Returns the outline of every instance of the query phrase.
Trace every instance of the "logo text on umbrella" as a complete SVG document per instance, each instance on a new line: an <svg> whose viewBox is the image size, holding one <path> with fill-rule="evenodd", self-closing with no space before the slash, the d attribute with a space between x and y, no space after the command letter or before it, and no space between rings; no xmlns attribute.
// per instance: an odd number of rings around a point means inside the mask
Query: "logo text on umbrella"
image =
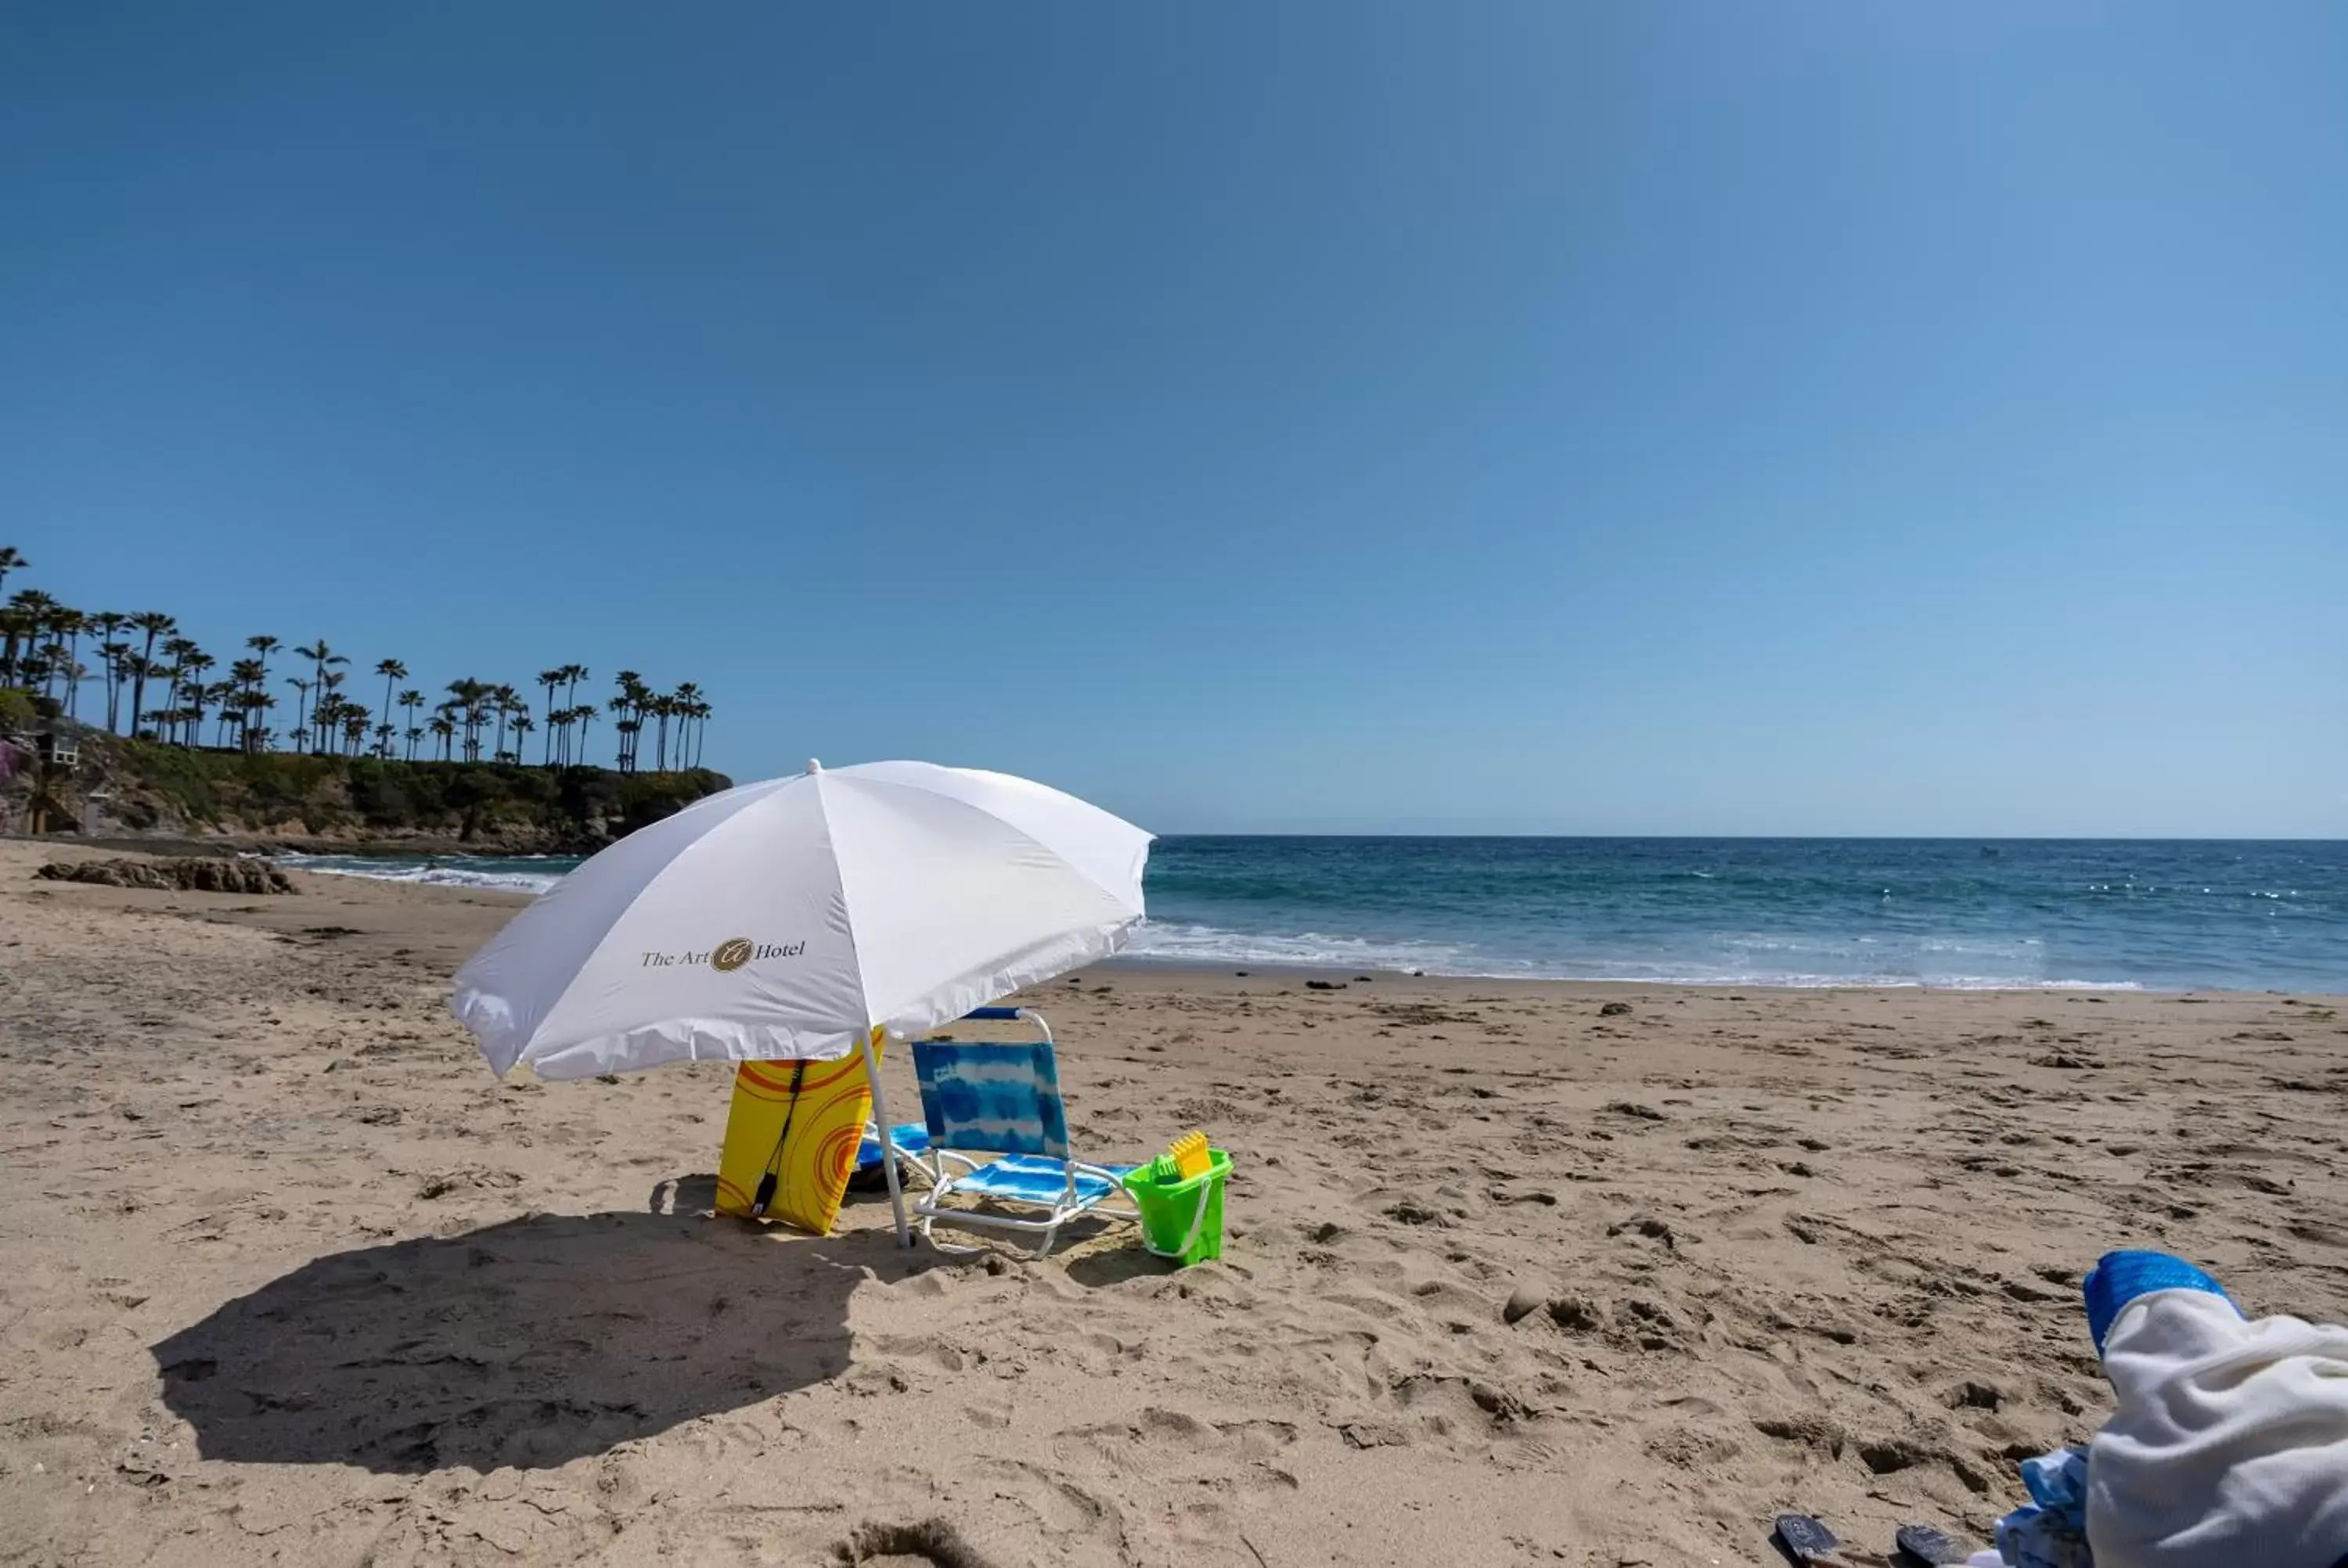
<svg viewBox="0 0 2348 1568"><path fill-rule="evenodd" d="M642 955L641 967L699 966L705 963L719 973L731 973L756 960L798 957L806 951L807 942L787 943L757 942L747 937L729 938L707 950L675 953L647 951Z"/></svg>

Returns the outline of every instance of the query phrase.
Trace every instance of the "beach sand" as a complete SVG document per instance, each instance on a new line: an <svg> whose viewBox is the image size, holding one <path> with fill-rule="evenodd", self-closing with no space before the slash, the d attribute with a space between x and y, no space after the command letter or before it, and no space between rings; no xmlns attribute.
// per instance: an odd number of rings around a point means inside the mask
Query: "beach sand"
<svg viewBox="0 0 2348 1568"><path fill-rule="evenodd" d="M1979 1536L2019 1495L2013 1459L2090 1434L2108 1406L2075 1298L2079 1273L2109 1245L2161 1245L2210 1265L2250 1310L2348 1317L2348 1016L2316 997L1718 990L1418 979L1101 969L1030 995L1054 1023L1079 1151L1134 1160L1196 1124L1235 1153L1225 1260L1172 1275L1109 1229L1043 1261L898 1251L880 1197L856 1199L829 1239L705 1220L731 1075L720 1065L568 1084L497 1083L444 1009L447 977L517 902L494 895L304 876L297 898L178 895L34 883L43 848L2 844L0 866L0 1563L1137 1563L1284 1568L1311 1563L1758 1564L1774 1512L1799 1507L1878 1550L1910 1518ZM943 1521L970 1553L912 1554L929 1521ZM888 1068L901 1117L916 1112L905 1061Z"/></svg>

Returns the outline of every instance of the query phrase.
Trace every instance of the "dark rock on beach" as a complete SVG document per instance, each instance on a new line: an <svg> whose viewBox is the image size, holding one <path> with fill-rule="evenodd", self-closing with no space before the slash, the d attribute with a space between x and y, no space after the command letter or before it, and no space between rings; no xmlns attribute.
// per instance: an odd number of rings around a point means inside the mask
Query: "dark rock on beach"
<svg viewBox="0 0 2348 1568"><path fill-rule="evenodd" d="M119 859L47 863L33 873L39 879L164 891L205 891L251 896L295 894L294 885L282 871L254 859L182 858L155 861Z"/></svg>

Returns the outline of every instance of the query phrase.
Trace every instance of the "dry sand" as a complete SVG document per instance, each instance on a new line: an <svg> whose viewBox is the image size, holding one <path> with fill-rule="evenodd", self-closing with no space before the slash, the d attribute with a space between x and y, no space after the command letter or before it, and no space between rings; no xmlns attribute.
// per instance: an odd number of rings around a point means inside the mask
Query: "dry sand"
<svg viewBox="0 0 2348 1568"><path fill-rule="evenodd" d="M2317 998L1673 989L1401 979L1309 991L1299 975L1103 970L1043 989L1083 1151L1136 1159L1195 1123L1236 1153L1226 1260L1169 1276L1110 1229L1043 1262L899 1253L870 1197L823 1240L704 1220L729 1083L721 1066L567 1084L496 1083L442 1008L447 975L513 906L498 896L304 876L302 897L257 899L33 884L40 850L14 843L0 860L0 1563L823 1563L889 1549L889 1530L944 1520L983 1564L1752 1563L1769 1561L1768 1516L1799 1506L1879 1546L1907 1518L1979 1533L2017 1497L2011 1460L2091 1432L2106 1404L2075 1297L2078 1272L2107 1245L2159 1244L2209 1263L2251 1309L2348 1316L2348 1210L2338 1169L2348 1123L2348 1021ZM1543 1306L1510 1325L1502 1307L1525 1285Z"/></svg>

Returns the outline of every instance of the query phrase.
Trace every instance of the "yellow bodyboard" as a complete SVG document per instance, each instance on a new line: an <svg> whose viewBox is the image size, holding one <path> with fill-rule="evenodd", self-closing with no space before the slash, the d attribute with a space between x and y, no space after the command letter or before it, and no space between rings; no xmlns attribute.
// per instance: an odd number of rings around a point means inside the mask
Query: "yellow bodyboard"
<svg viewBox="0 0 2348 1568"><path fill-rule="evenodd" d="M861 1058L820 1061L762 1061L739 1063L719 1165L716 1208L719 1214L787 1223L819 1235L829 1234L853 1171L869 1110L870 1091ZM770 1168L778 1171L776 1191L763 1217L751 1213L762 1177ZM778 1139L783 1140L778 1163L776 1160Z"/></svg>

